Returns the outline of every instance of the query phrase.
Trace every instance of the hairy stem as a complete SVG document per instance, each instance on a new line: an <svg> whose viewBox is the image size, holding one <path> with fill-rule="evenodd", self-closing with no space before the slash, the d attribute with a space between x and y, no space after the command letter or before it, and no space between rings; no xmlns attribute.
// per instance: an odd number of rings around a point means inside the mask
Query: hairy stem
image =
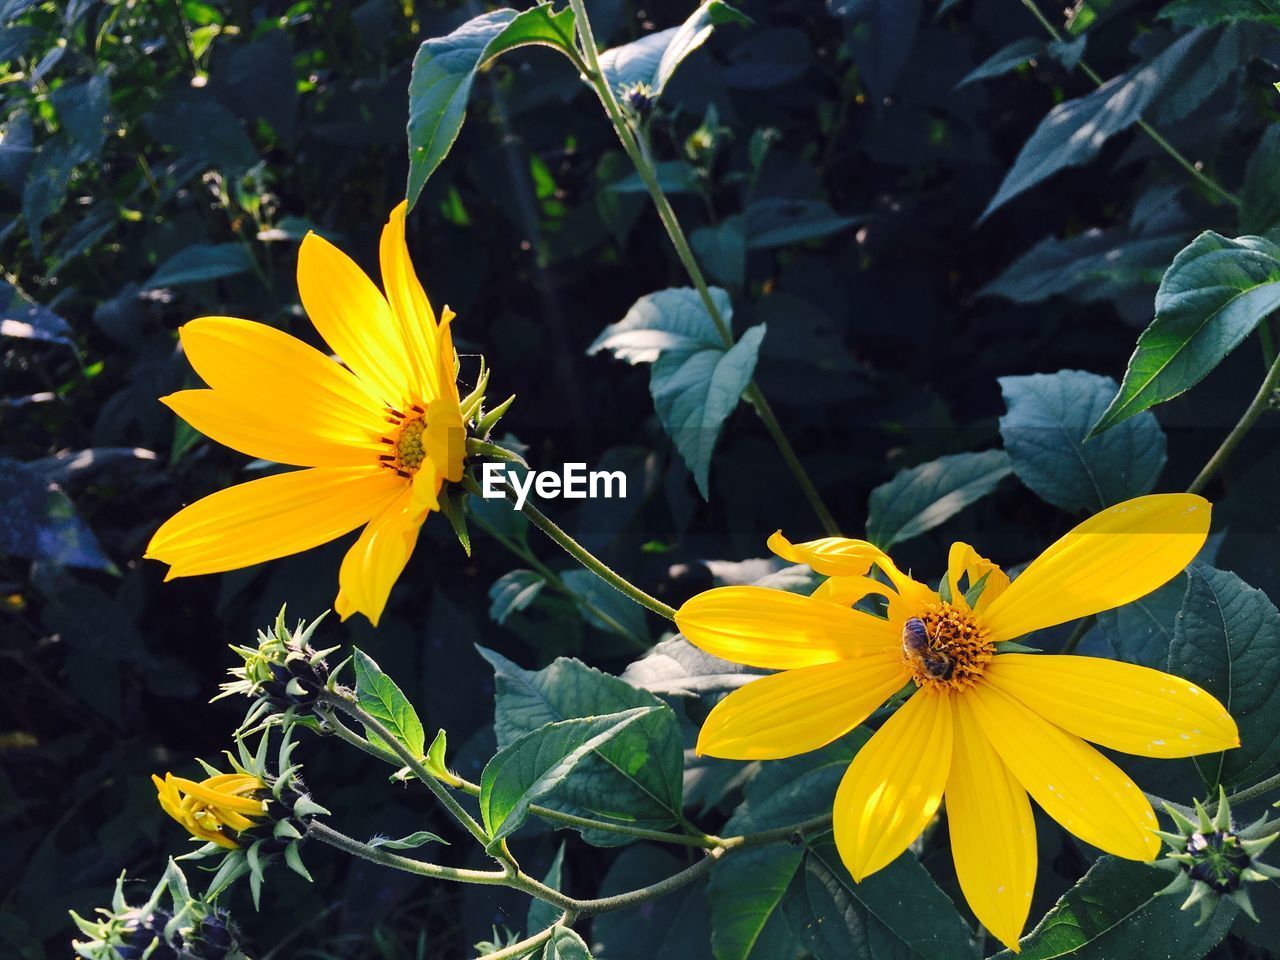
<svg viewBox="0 0 1280 960"><path fill-rule="evenodd" d="M1198 475L1188 488L1188 493L1199 493L1220 469L1271 403L1276 392L1280 387L1280 356L1274 360L1254 398L1235 426L1206 463Z"/></svg>
<svg viewBox="0 0 1280 960"><path fill-rule="evenodd" d="M1232 804L1243 803L1264 795L1273 790L1280 791L1280 773L1227 797L1228 803ZM1216 812L1216 804L1207 807L1212 812Z"/></svg>
<svg viewBox="0 0 1280 960"><path fill-rule="evenodd" d="M1185 156L1146 121L1139 118L1135 124L1171 158L1220 201L1225 201L1239 207L1242 202L1240 198L1223 187ZM1062 34L1043 14L1036 5L1035 0L1022 0L1023 4L1055 41L1062 42ZM1077 63L1082 73L1098 86L1102 86L1105 82L1101 76L1082 59Z"/></svg>
<svg viewBox="0 0 1280 960"><path fill-rule="evenodd" d="M533 950L550 940L559 928L569 928L576 918L576 914L567 910L562 917L551 926L525 939L493 952L484 955L477 960L512 960L530 956Z"/></svg>
<svg viewBox="0 0 1280 960"><path fill-rule="evenodd" d="M429 878L485 885L503 885L508 883L510 874L505 871L483 871L443 866L403 856L371 846L346 835L314 819L308 826L308 835L318 840L349 854L386 867Z"/></svg>
<svg viewBox="0 0 1280 960"><path fill-rule="evenodd" d="M584 75L597 94L625 152L635 167L651 198L659 217L678 257L726 348L733 346L732 331L711 295L709 286L668 198L659 183L655 167L644 144L634 133L600 66L599 55L583 0L570 0L587 68ZM839 527L795 452L767 401L753 380L742 394L755 410L827 534L839 535Z"/></svg>

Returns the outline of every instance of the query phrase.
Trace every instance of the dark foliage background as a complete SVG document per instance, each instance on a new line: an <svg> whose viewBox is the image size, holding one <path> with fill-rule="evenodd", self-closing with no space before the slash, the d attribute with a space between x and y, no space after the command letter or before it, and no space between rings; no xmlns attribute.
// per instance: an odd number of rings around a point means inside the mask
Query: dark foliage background
<svg viewBox="0 0 1280 960"><path fill-rule="evenodd" d="M239 719L240 704L206 704L231 656L287 599L291 614L312 617L332 604L341 544L239 573L164 583L162 566L139 560L150 533L182 505L261 469L185 428L154 399L192 380L174 333L183 321L213 312L258 319L316 342L298 304L293 274L298 241L308 228L332 238L375 276L377 234L405 184L406 87L416 46L486 9L482 3L162 0L158 3L0 0L0 298L10 298L0 350L0 455L10 460L0 478L0 524L56 528L60 549L0 557L0 647L6 683L0 702L0 944L24 959L68 954L68 910L105 903L117 873L152 879L180 842L178 828L160 815L147 774L217 757ZM1168 260L1202 230L1265 233L1280 216L1272 178L1246 172L1275 114L1275 28L1257 22L1209 27L1230 37L1172 81L1145 115L1176 146L1248 201L1243 212L1213 196L1137 129L1117 133L1093 161L1053 176L976 223L1023 144L1053 105L1092 90L1070 45L1044 49L1041 27L1021 5L1000 0L897 4L906 26L870 54L836 0L745 0L754 28L725 27L676 77L654 131L679 211L714 279L735 294L735 326L768 321L757 377L847 534L862 534L869 491L901 469L952 452L999 447L1000 376L1079 368L1119 379ZM737 569L704 561L759 558L773 529L801 539L821 533L755 417L743 406L726 424L704 503L654 417L645 373L584 350L641 295L687 282L602 113L562 58L537 48L506 57L478 80L467 125L410 216L410 245L433 302L452 305L462 353L484 353L494 372L490 397L519 396L505 423L538 466L578 461L628 470L628 500L546 507L611 562L673 604ZM522 563L481 532L470 560L435 517L376 632L361 619L320 628L326 642L356 641L398 679L431 726L446 726L460 769L473 775L492 748L492 671L472 645L492 646L527 668L569 653L616 673L641 645L595 628L551 590L500 625L490 619L490 585ZM318 850L307 853L315 887L281 872L258 913L235 901L259 956L456 957L494 925L522 926L524 905L483 890L410 881ZM1275 430L1258 429L1210 492L1229 527L1215 562L1276 597L1280 584L1274 508ZM999 562L1019 563L1075 521L1012 483L902 550L904 564L936 577L951 538L969 539ZM1192 393L1157 410L1170 442L1160 490L1184 487L1250 399L1262 372L1256 343L1246 343ZM440 828L423 802L352 751L306 743L309 785L358 834ZM1159 4L1081 2L1072 21L1088 62L1106 79L1154 58L1188 28L1156 17ZM597 0L589 5L601 40L611 46L684 19L689 2ZM618 927L602 957L708 957L705 939L665 945ZM1045 820L1042 843L1062 847L1038 885L1036 918L1086 865ZM617 855L571 842L566 869L579 889L598 890ZM998 49L1030 37L1035 57L991 78L957 84ZM690 793L721 820L742 787L721 772ZM744 215L753 241L740 268L714 246L719 226ZM1267 935L1239 928L1214 956L1263 956ZM539 874L564 836L547 835L526 867ZM948 891L946 850L925 860ZM559 570L567 561L531 537L536 553ZM647 869L633 850L619 869Z"/></svg>

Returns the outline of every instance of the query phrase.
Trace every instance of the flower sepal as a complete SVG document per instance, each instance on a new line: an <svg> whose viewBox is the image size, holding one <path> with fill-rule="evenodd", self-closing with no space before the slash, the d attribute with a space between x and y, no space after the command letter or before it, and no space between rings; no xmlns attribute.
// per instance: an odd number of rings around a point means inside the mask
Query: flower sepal
<svg viewBox="0 0 1280 960"><path fill-rule="evenodd" d="M294 722L313 709L319 695L332 689L337 670L329 667L327 660L339 647L316 650L309 642L328 611L309 623L301 619L291 631L286 623L286 607L281 607L273 626L259 631L257 647L234 645L230 648L243 659L243 664L229 669L233 680L223 683L215 700L238 694L254 699L240 728L241 736L283 721Z"/></svg>

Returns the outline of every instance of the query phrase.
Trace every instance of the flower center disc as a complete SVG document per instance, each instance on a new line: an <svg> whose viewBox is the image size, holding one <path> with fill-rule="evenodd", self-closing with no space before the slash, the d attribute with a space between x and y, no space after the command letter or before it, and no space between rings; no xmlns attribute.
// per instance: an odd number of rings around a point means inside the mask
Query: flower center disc
<svg viewBox="0 0 1280 960"><path fill-rule="evenodd" d="M406 478L413 477L426 457L423 436L426 426L426 406L416 403L411 406L409 415L389 407L387 420L392 426L391 432L381 438L383 443L389 446L392 452L378 456L381 465Z"/></svg>
<svg viewBox="0 0 1280 960"><path fill-rule="evenodd" d="M929 687L939 690L962 690L972 686L994 654L994 646L986 637L986 632L968 611L959 609L946 602L929 605L920 616L908 619L904 625L902 655L917 687Z"/></svg>

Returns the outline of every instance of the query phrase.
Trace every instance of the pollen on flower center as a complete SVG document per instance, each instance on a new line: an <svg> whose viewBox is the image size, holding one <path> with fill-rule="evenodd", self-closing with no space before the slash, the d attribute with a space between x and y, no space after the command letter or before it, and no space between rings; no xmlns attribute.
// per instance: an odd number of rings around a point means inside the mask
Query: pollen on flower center
<svg viewBox="0 0 1280 960"><path fill-rule="evenodd" d="M387 422L392 425L391 431L380 438L382 443L390 447L392 451L378 456L380 464L407 479L413 476L426 458L423 436L426 425L427 405L415 403L410 406L407 414L393 408L387 408Z"/></svg>
<svg viewBox="0 0 1280 960"><path fill-rule="evenodd" d="M962 690L972 686L994 654L994 644L988 640L986 631L968 611L957 608L946 602L929 604L919 616L908 619L904 624L902 650L903 659L911 671L916 687L929 687L939 690Z"/></svg>

